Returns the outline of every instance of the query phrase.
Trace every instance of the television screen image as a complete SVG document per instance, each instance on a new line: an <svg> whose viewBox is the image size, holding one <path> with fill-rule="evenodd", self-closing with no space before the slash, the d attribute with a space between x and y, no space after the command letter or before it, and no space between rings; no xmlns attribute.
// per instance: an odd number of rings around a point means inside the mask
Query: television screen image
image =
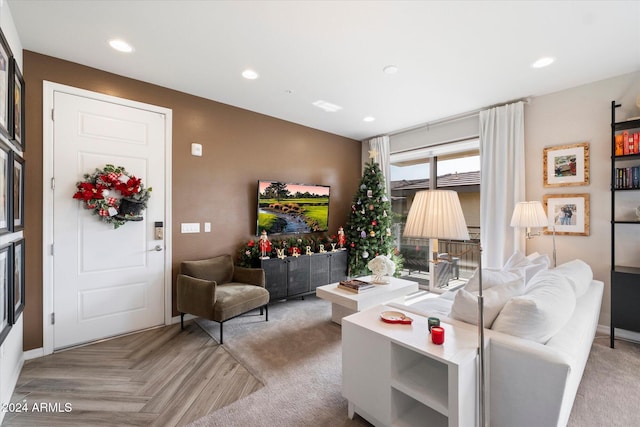
<svg viewBox="0 0 640 427"><path fill-rule="evenodd" d="M286 183L274 181L260 181L258 183L258 199L257 236L264 230L270 235L275 234L290 234L328 231L328 223L330 186Z"/></svg>

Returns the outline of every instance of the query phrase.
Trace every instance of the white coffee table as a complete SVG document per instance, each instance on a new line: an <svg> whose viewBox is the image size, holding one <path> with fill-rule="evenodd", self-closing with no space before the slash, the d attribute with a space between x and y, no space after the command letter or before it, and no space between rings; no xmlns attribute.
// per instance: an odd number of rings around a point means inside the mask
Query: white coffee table
<svg viewBox="0 0 640 427"><path fill-rule="evenodd" d="M327 300L332 303L332 321L341 325L342 318L349 315L377 305L389 302L393 300L400 299L419 290L419 283L399 278L391 278L391 283L376 285L375 289L368 290L361 293L355 293L338 288L338 283L335 283L317 287L316 294L319 298ZM357 278L368 282L372 280L371 276Z"/></svg>

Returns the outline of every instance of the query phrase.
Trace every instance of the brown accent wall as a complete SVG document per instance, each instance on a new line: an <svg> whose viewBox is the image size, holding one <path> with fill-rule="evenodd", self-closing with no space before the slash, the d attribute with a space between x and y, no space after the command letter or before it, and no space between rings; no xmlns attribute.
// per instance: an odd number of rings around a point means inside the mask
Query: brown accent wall
<svg viewBox="0 0 640 427"><path fill-rule="evenodd" d="M24 75L26 86L26 166L25 232L27 260L26 271L26 306L24 314L24 350L42 347L43 315L42 299L43 259L42 235L43 165L42 134L43 126L43 80L173 109L172 180L172 213L173 241L172 267L174 279L180 262L187 259L198 259L225 253L236 254L240 244L255 234L257 179L331 185L330 228L331 234L347 221L351 199L360 181L361 148L359 142L238 108L32 52L24 51ZM181 222L212 222L212 233L180 234ZM204 155L199 157L190 156L190 145L194 142L202 144ZM71 197L75 189L56 189L56 197Z"/></svg>

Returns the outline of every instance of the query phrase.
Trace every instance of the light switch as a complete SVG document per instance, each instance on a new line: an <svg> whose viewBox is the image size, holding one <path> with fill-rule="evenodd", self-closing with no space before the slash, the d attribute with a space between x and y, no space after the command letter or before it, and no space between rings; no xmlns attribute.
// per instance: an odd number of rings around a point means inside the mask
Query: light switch
<svg viewBox="0 0 640 427"><path fill-rule="evenodd" d="M209 222L205 222L204 225L204 232L211 232L211 223Z"/></svg>
<svg viewBox="0 0 640 427"><path fill-rule="evenodd" d="M197 143L192 143L191 146L191 154L194 156L202 156L203 152L202 145Z"/></svg>
<svg viewBox="0 0 640 427"><path fill-rule="evenodd" d="M199 233L200 231L200 224L198 223L181 223L181 233Z"/></svg>

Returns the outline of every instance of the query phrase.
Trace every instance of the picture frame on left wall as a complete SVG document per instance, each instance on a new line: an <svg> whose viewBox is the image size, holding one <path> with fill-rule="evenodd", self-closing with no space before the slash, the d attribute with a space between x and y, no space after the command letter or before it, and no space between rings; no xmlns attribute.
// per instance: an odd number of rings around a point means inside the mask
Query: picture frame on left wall
<svg viewBox="0 0 640 427"><path fill-rule="evenodd" d="M23 311L25 306L25 241L24 238L17 241L13 242L13 278L13 296L12 294L13 307L11 320L11 324L15 324Z"/></svg>
<svg viewBox="0 0 640 427"><path fill-rule="evenodd" d="M26 147L25 132L25 85L23 76L14 57L12 57L10 70L11 82L9 92L11 99L11 116L9 126L13 127L9 131L13 142L20 151L25 151Z"/></svg>
<svg viewBox="0 0 640 427"><path fill-rule="evenodd" d="M9 301L12 301L12 291L10 271L10 265L11 261L10 256L10 250L12 246L10 244L0 247L0 345L2 344L7 335L8 335L12 325L11 320L12 318Z"/></svg>
<svg viewBox="0 0 640 427"><path fill-rule="evenodd" d="M12 53L4 34L0 28L0 133L8 139L12 139L12 134L13 126L10 122L12 108L11 101L13 97L10 94L10 87L12 89L10 68L11 66Z"/></svg>
<svg viewBox="0 0 640 427"><path fill-rule="evenodd" d="M12 161L11 150L7 144L0 140L0 235L10 233L12 229L13 222L10 207L11 209L12 189L10 186L12 179Z"/></svg>
<svg viewBox="0 0 640 427"><path fill-rule="evenodd" d="M12 187L11 191L12 201L11 205L13 226L12 231L14 232L24 229L24 208L25 186L25 164L24 159L14 152L12 152Z"/></svg>

